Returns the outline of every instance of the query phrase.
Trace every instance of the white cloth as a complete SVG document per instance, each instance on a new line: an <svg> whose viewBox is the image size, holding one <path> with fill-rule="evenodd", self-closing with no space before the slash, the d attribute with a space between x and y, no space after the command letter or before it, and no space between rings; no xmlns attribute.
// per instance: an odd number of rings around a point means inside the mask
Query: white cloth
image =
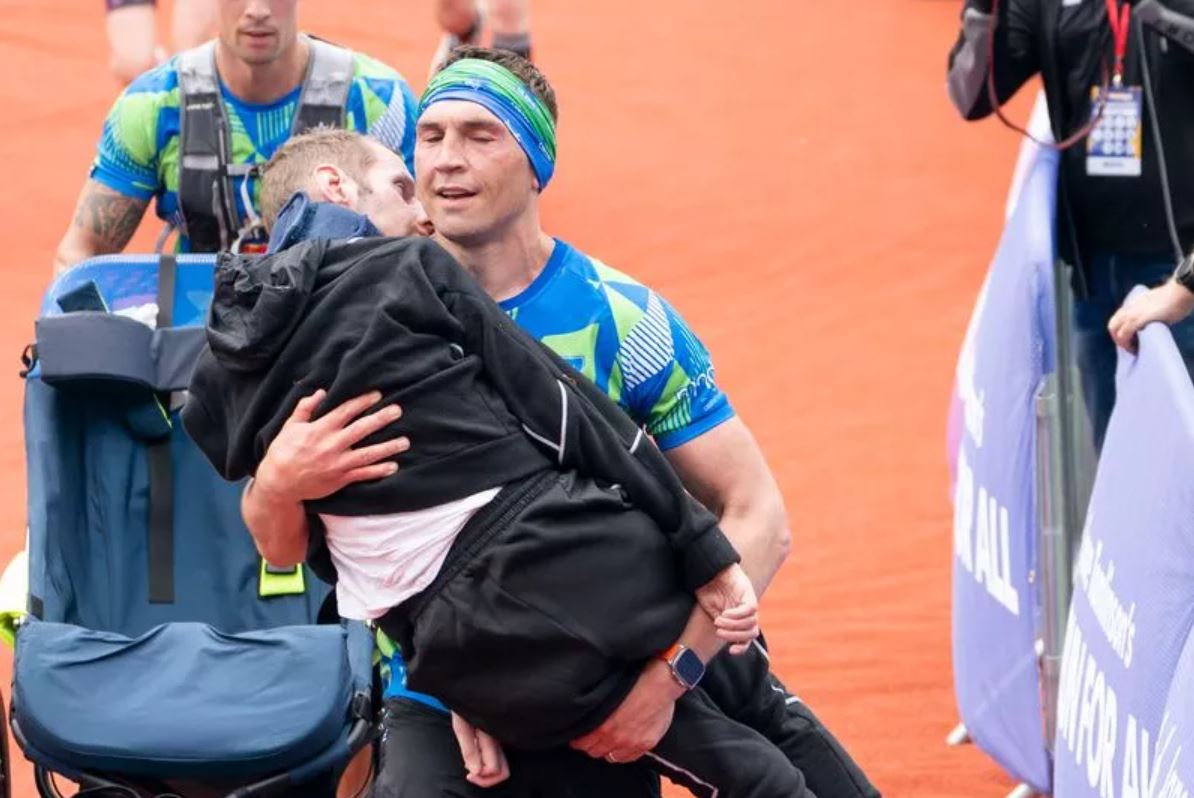
<svg viewBox="0 0 1194 798"><path fill-rule="evenodd" d="M159 309L156 302L152 302L128 307L113 311L115 315L126 317L139 322L155 330Z"/></svg>
<svg viewBox="0 0 1194 798"><path fill-rule="evenodd" d="M325 526L328 549L337 573L337 601L340 615L345 618L371 621L429 586L441 569L453 542L472 516L496 497L500 489L494 488L447 504L412 512L365 516L343 516L319 514Z"/></svg>

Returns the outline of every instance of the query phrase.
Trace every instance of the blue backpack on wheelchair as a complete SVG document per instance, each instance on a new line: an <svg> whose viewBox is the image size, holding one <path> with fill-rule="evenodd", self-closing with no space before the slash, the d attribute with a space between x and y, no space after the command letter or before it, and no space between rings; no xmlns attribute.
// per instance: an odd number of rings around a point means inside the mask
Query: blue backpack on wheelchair
<svg viewBox="0 0 1194 798"><path fill-rule="evenodd" d="M113 796L202 796L317 795L314 784L331 779L372 737L371 671L372 639L363 624L316 623L329 588L304 567L279 572L262 562L240 517L241 486L223 482L187 437L178 418L193 363L202 345L214 268L213 256L116 256L89 260L56 279L44 299L27 363L24 412L28 477L29 613L16 632L11 724L13 736L36 767L39 792L48 798L58 795L51 773L78 781L86 794Z"/></svg>

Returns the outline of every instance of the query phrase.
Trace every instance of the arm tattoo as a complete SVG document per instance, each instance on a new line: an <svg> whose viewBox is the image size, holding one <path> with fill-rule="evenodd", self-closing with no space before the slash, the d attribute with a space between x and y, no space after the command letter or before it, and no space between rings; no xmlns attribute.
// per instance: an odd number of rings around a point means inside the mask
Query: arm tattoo
<svg viewBox="0 0 1194 798"><path fill-rule="evenodd" d="M74 224L94 238L99 252L117 252L123 249L137 229L148 203L144 200L128 197L111 190L93 189L84 193L77 206Z"/></svg>

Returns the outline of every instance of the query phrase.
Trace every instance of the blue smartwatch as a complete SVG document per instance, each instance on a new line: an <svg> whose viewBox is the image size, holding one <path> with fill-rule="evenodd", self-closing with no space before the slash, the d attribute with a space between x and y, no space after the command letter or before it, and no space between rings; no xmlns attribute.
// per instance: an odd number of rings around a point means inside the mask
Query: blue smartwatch
<svg viewBox="0 0 1194 798"><path fill-rule="evenodd" d="M694 651L678 643L659 655L668 666L674 680L688 691L698 686L705 673L705 665Z"/></svg>

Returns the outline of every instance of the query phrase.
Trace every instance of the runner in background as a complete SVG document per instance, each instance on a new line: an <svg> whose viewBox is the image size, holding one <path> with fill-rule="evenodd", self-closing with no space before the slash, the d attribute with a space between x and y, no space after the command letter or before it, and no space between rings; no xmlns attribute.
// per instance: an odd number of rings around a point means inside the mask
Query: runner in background
<svg viewBox="0 0 1194 798"><path fill-rule="evenodd" d="M463 44L480 45L487 24L492 38L490 45L495 49L508 50L530 60L532 55L530 25L529 0L439 0L435 0L436 20L444 32L430 66L430 74L434 75L452 49Z"/></svg>
<svg viewBox="0 0 1194 798"><path fill-rule="evenodd" d="M110 51L109 67L122 85L126 85L142 73L165 61L169 54L165 48L157 43L155 0L106 0L106 28ZM174 0L171 27L171 51L176 52L194 47L214 36L215 26L214 0Z"/></svg>
<svg viewBox="0 0 1194 798"><path fill-rule="evenodd" d="M393 69L365 55L314 39L300 32L299 0L220 0L215 7L218 32L214 39L178 54L132 81L116 100L104 123L95 159L54 260L55 274L89 257L124 251L152 200L159 220L179 232L178 252L193 253L263 249L264 237L257 208L259 185L256 172L290 136L321 124L371 135L412 164L416 100L406 81ZM184 132L181 121L184 117L193 120ZM304 90L316 84L320 91Z"/></svg>

